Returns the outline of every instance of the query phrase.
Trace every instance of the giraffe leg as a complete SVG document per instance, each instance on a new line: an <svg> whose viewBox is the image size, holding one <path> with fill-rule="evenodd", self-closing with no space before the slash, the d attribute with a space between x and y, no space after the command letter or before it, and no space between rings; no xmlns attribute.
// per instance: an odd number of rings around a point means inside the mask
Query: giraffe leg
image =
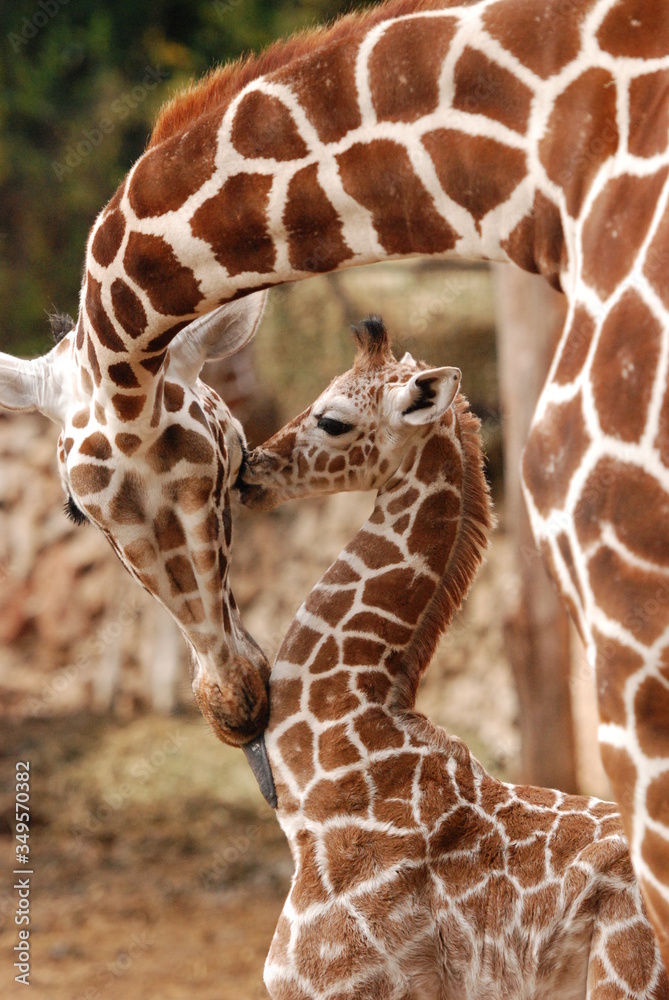
<svg viewBox="0 0 669 1000"><path fill-rule="evenodd" d="M596 674L600 721L599 738L603 762L620 807L634 865L665 962L669 966L669 494L665 489L666 471L657 443L665 372L657 359L668 356L655 323L635 291L618 310L595 319L583 306L574 306L551 375L541 399L523 459L523 476L534 535L582 636ZM636 319L638 328L630 339L630 324Z"/></svg>

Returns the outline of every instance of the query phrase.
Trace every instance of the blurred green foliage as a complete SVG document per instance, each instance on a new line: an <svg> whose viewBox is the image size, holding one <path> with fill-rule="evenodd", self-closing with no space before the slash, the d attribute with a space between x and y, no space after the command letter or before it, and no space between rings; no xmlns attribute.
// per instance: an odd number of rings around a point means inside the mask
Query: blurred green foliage
<svg viewBox="0 0 669 1000"><path fill-rule="evenodd" d="M365 3L332 0L156 0L150 4L119 0L103 6L95 0L18 0L0 3L0 349L27 356L46 350L50 344L45 312L55 307L76 314L87 234L96 216L145 145L158 107L174 92L213 65L263 47L297 29L319 23Z"/></svg>

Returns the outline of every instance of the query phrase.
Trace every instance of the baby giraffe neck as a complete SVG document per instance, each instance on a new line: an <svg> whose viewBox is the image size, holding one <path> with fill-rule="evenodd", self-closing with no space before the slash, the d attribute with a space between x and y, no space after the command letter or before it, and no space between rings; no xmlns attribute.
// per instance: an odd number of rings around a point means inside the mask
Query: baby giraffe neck
<svg viewBox="0 0 669 1000"><path fill-rule="evenodd" d="M477 419L466 410L466 401L459 397L437 427L428 429L408 446L399 470L378 493L373 513L310 594L298 612L281 647L272 674L268 747L272 756L278 752L285 767L278 771L290 776L291 792L283 801L298 800L316 776L313 769L336 769L360 759L358 737L347 734L378 731L394 715L412 709L420 677L430 660L438 640L464 598L479 565L491 519L488 490L483 473Z"/></svg>

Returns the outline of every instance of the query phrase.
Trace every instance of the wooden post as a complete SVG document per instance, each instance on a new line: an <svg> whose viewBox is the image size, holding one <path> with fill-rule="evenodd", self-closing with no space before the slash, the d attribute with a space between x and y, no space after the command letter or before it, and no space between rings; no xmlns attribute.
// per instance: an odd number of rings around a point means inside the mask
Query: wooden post
<svg viewBox="0 0 669 1000"><path fill-rule="evenodd" d="M548 575L533 539L521 489L520 462L536 402L543 386L566 313L566 300L542 279L501 264L493 269L497 319L497 345L505 473L504 520L508 534L515 539L519 580L518 608L505 621L505 645L517 685L520 711L522 781L572 792L577 791L577 766L570 696L570 645L569 622L554 585Z"/></svg>

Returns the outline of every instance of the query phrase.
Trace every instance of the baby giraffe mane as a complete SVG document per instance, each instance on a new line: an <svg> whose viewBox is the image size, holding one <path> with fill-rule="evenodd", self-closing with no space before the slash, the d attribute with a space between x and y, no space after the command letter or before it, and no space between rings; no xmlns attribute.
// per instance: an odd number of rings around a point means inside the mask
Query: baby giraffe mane
<svg viewBox="0 0 669 1000"><path fill-rule="evenodd" d="M413 707L420 678L430 661L440 637L447 629L455 613L463 602L476 575L488 542L487 533L494 525L489 488L484 473L484 462L479 419L470 411L468 401L459 393L452 405L460 435L462 459L461 511L454 543L440 583L422 615L411 641L401 654L402 668L397 675L394 701L396 708L409 710Z"/></svg>
<svg viewBox="0 0 669 1000"><path fill-rule="evenodd" d="M219 109L223 110L242 89L254 80L278 70L310 54L325 45L333 45L350 35L352 28L365 31L380 21L434 6L429 0L391 0L362 13L352 13L340 17L330 25L305 30L285 40L278 41L259 54L250 55L211 70L200 80L175 95L160 111L147 145L148 150L185 129L199 118ZM447 1L441 6L450 6Z"/></svg>

